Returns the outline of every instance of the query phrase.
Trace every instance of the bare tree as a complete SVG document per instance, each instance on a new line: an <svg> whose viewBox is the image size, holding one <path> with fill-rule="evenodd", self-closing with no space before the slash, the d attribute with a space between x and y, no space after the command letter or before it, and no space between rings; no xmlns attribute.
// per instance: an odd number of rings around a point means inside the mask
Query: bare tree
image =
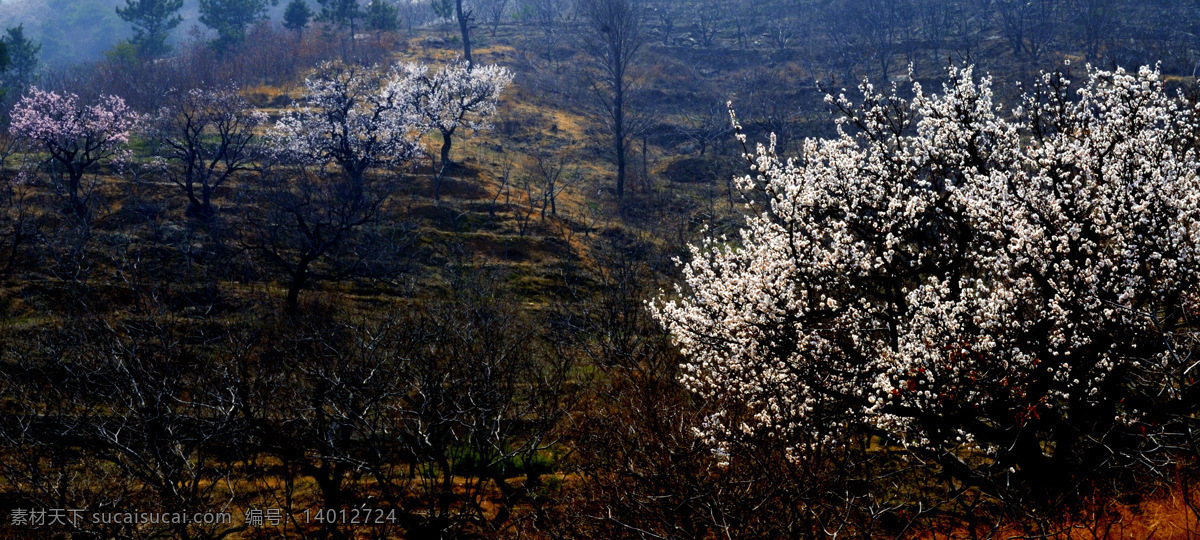
<svg viewBox="0 0 1200 540"><path fill-rule="evenodd" d="M667 0L659 3L649 10L653 12L656 22L655 27L662 36L662 44L668 47L671 43L671 38L678 22L680 7L671 1Z"/></svg>
<svg viewBox="0 0 1200 540"><path fill-rule="evenodd" d="M605 121L612 135L611 145L616 163L616 192L618 199L623 198L625 189L627 160L626 155L631 138L630 121L628 113L629 71L645 41L643 26L643 8L639 0L580 0L578 8L583 20L583 41L586 51L592 59L598 78L593 83L598 101L603 111Z"/></svg>
<svg viewBox="0 0 1200 540"><path fill-rule="evenodd" d="M797 21L792 17L782 16L770 20L767 26L768 36L775 48L781 50L787 49L798 35L798 28Z"/></svg>
<svg viewBox="0 0 1200 540"><path fill-rule="evenodd" d="M248 170L256 154L255 130L265 122L267 116L251 106L233 87L213 90L195 89L177 94L174 104L160 111L157 123L157 135L168 148L169 156L178 163L182 170L171 179L182 188L189 201L188 215L211 218L215 210L212 201L215 191L240 171Z"/></svg>
<svg viewBox="0 0 1200 540"><path fill-rule="evenodd" d="M37 230L36 216L33 205L33 196L28 174L20 174L0 177L0 276L9 275L15 267L23 247L31 242ZM16 146L13 138L0 135L0 164L5 162Z"/></svg>
<svg viewBox="0 0 1200 540"><path fill-rule="evenodd" d="M951 45L956 53L961 57L956 60L965 62L973 60L981 44L992 27L992 18L991 9L993 0L964 0L951 5L953 10L949 20L951 36Z"/></svg>
<svg viewBox="0 0 1200 540"><path fill-rule="evenodd" d="M557 215L557 197L567 186L573 176L573 172L567 172L566 158L559 156L554 156L545 152L536 153L533 159L532 172L541 182L541 198L540 214L541 220L545 221L547 208L551 215Z"/></svg>
<svg viewBox="0 0 1200 540"><path fill-rule="evenodd" d="M1088 58L1098 59L1102 50L1106 44L1114 40L1114 33L1120 21L1118 14L1119 0L1074 0L1071 4L1071 12L1086 54Z"/></svg>
<svg viewBox="0 0 1200 540"><path fill-rule="evenodd" d="M696 147L700 156L704 156L709 147L731 136L733 132L731 120L727 105L714 96L707 96L697 100L702 104L687 109L681 112L682 123L675 128L691 141Z"/></svg>
<svg viewBox="0 0 1200 540"><path fill-rule="evenodd" d="M259 182L249 194L246 209L238 225L238 242L242 249L254 254L286 277L286 309L293 313L299 308L299 293L316 281L327 280L336 281L363 274L367 263L380 254L367 252L363 234L379 220L381 206L389 193L386 184L365 176L359 183L338 175L326 175L294 167L285 178L279 169L266 169L259 176ZM403 250L403 244L383 247Z"/></svg>
<svg viewBox="0 0 1200 540"><path fill-rule="evenodd" d="M503 154L499 164L499 184L493 197L489 209L489 217L495 217L497 204L502 194L505 200L504 205L508 206L510 202L511 192L512 186L510 181L512 172L514 167L513 160L508 154Z"/></svg>
<svg viewBox="0 0 1200 540"><path fill-rule="evenodd" d="M910 0L871 0L861 1L841 0L830 5L827 22L831 27L830 31L843 33L847 44L851 49L874 59L879 70L878 82L885 84L889 81L894 56L901 51L903 46L911 41L909 33L912 29L914 21L914 10Z"/></svg>
<svg viewBox="0 0 1200 540"><path fill-rule="evenodd" d="M516 219L519 236L524 237L528 232L533 215L540 212L544 213L545 198L536 193L537 185L533 176L529 174L520 174L517 179L521 189L524 193L525 204L517 210Z"/></svg>
<svg viewBox="0 0 1200 540"><path fill-rule="evenodd" d="M508 12L511 0L478 0L483 17L483 21L488 28L492 37L495 38L498 29Z"/></svg>
<svg viewBox="0 0 1200 540"><path fill-rule="evenodd" d="M712 47L714 43L719 29L727 23L722 17L723 14L717 2L704 2L697 6L696 20L693 26L694 34L702 45L706 47Z"/></svg>
<svg viewBox="0 0 1200 540"><path fill-rule="evenodd" d="M557 45L564 28L564 24L568 14L568 2L561 0L521 0L521 10L529 14L534 26L541 30L542 37L543 53L548 60L554 58L553 50Z"/></svg>
<svg viewBox="0 0 1200 540"><path fill-rule="evenodd" d="M994 0L994 12L999 24L1003 36L1008 41L1014 55L1036 63L1056 40L1059 32L1065 6L1063 0Z"/></svg>

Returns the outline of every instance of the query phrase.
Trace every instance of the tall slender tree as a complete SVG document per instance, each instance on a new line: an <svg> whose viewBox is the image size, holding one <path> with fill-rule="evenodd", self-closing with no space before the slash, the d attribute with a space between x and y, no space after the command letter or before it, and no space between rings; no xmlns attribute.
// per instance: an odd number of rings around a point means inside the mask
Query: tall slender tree
<svg viewBox="0 0 1200 540"><path fill-rule="evenodd" d="M629 117L626 110L628 94L629 71L646 39L643 25L644 9L638 0L579 0L578 11L584 25L582 36L586 51L592 58L599 75L594 85L598 99L604 112L605 119L612 134L612 145L617 168L616 191L618 198L623 198L626 175L626 155L631 138Z"/></svg>
<svg viewBox="0 0 1200 540"><path fill-rule="evenodd" d="M463 44L463 58L468 64L472 64L472 58L470 36L470 28L473 17L473 9L464 9L463 0L454 0L455 4L455 16L459 26Z"/></svg>

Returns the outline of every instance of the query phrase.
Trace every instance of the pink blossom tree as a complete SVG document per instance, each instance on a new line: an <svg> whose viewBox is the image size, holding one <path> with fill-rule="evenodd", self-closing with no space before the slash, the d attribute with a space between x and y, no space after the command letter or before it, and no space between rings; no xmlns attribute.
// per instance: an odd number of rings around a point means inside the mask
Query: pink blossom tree
<svg viewBox="0 0 1200 540"><path fill-rule="evenodd" d="M989 78L976 81L969 69L952 69L940 95L927 93L915 82L911 101L864 86L858 105L842 95L826 98L842 114L837 138L805 141L799 157L785 160L761 144L751 156L754 174L739 180L741 188L760 190L767 203L755 208L738 238L714 238L693 247L680 288L652 303L651 310L686 355L682 382L704 397L739 405L712 416L699 434L718 448L744 434L779 436L797 453L817 445L845 445L850 437L881 436L888 446L905 447L965 483L1017 501L1033 493L1047 502L1080 485L1140 467L1162 472L1173 445L1185 445L1200 407L1197 325L1200 307L1200 156L1194 143L1200 124L1200 106L1166 91L1160 73L1146 67L1135 73L1089 70L1082 86L1060 73L1046 74L1009 114L994 102Z"/></svg>
<svg viewBox="0 0 1200 540"><path fill-rule="evenodd" d="M87 198L91 190L84 183L84 176L100 163L116 155L129 141L130 136L140 117L127 106L122 98L109 95L101 96L95 104L84 105L74 93L59 94L31 87L29 91L13 108L10 133L48 155L41 164L50 172L60 193L65 193L70 211L81 215L86 212Z"/></svg>

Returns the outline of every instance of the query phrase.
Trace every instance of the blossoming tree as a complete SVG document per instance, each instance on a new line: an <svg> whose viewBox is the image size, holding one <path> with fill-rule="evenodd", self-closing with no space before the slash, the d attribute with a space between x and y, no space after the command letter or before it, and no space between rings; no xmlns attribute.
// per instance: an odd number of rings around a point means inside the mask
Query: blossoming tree
<svg viewBox="0 0 1200 540"><path fill-rule="evenodd" d="M954 68L940 95L927 93L915 82L911 101L864 86L860 105L841 95L826 100L843 113L836 139L804 141L801 156L785 160L761 145L752 157L753 175L739 180L741 188L761 190L765 203L748 220L739 238L714 238L695 246L683 270L683 287L651 304L651 310L685 353L684 382L698 394L742 404L711 417L700 434L718 447L745 432L782 437L796 451L869 433L935 461L957 479L998 494L1036 493L1051 499L1090 477L1130 464L1158 465L1199 410L1196 319L1200 314L1200 167L1194 140L1200 128L1198 105L1168 92L1158 71L1089 71L1078 88L1062 73L1044 74L1009 114L992 99L991 80Z"/></svg>
<svg viewBox="0 0 1200 540"><path fill-rule="evenodd" d="M404 109L405 87L397 84L398 78L395 73L337 62L326 62L306 79L302 109L281 117L271 135L277 153L294 162L318 165L337 164L352 185L360 185L367 170L372 167L409 162L420 153L418 129Z"/></svg>
<svg viewBox="0 0 1200 540"><path fill-rule="evenodd" d="M440 162L436 176L438 184L447 170L453 137L459 129L476 131L491 128L488 119L495 113L500 95L512 81L514 75L507 69L496 65L476 66L466 61L458 61L430 74L427 65L410 63L399 68L400 77L395 81L395 87L402 90L407 97L406 112L423 131L437 131L441 136Z"/></svg>
<svg viewBox="0 0 1200 540"><path fill-rule="evenodd" d="M84 176L100 163L111 158L126 145L140 117L118 96L101 96L95 104L85 105L75 93L60 94L31 87L29 91L13 108L10 131L14 136L27 142L48 155L42 163L55 180L57 189L67 197L69 211L81 215L86 212L87 195L91 192L84 184Z"/></svg>

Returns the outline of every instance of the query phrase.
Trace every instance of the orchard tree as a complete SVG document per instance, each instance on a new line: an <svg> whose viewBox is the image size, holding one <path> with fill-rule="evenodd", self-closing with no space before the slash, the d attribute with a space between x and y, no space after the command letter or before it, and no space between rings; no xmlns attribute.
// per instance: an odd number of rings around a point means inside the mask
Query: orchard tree
<svg viewBox="0 0 1200 540"><path fill-rule="evenodd" d="M461 129L475 131L491 128L488 121L495 112L500 95L512 81L513 75L510 70L496 65L484 66L473 66L466 60L451 63L431 75L426 65L411 63L401 67L397 86L408 96L405 105L407 114L422 131L437 131L443 137L436 180L438 186L447 171L453 136ZM439 193L435 187L435 198Z"/></svg>
<svg viewBox="0 0 1200 540"><path fill-rule="evenodd" d="M279 120L270 136L275 151L286 161L299 164L320 165L337 164L351 185L361 185L366 171L374 166L407 164L420 153L418 129L406 109L412 86L393 70L386 73L377 67L368 68L337 62L325 62L307 78L299 111L289 113Z"/></svg>
<svg viewBox="0 0 1200 540"><path fill-rule="evenodd" d="M37 216L32 203L34 198L25 174L17 177L0 180L0 276L9 276L17 266L21 253L35 236Z"/></svg>
<svg viewBox="0 0 1200 540"><path fill-rule="evenodd" d="M132 41L142 55L152 58L165 54L170 48L167 42L170 32L182 22L179 12L183 5L183 0L126 0L125 6L115 8L118 15L133 26L135 32Z"/></svg>
<svg viewBox="0 0 1200 540"><path fill-rule="evenodd" d="M255 131L267 121L265 114L251 106L233 87L212 90L196 89L182 93L175 98L174 103L160 111L157 121L158 135L168 148L167 155L178 164L181 170L171 179L183 189L189 203L188 214L197 217L211 217L215 211L212 202L214 192L237 173L249 169L256 154Z"/></svg>
<svg viewBox="0 0 1200 540"><path fill-rule="evenodd" d="M28 93L14 107L11 118L10 133L46 155L41 164L53 179L58 193L67 199L66 212L82 219L88 214L87 205L92 186L84 184L85 175L124 149L139 118L119 96L103 95L94 104L84 105L75 93L60 94L31 87Z"/></svg>
<svg viewBox="0 0 1200 540"><path fill-rule="evenodd" d="M1122 18L1120 14L1121 1L1117 0L1075 0L1070 6L1074 14L1073 18L1078 34L1088 58L1093 59L1099 59L1103 50L1112 46L1118 37Z"/></svg>
<svg viewBox="0 0 1200 540"><path fill-rule="evenodd" d="M569 6L567 2L556 0L520 0L518 12L523 17L528 17L536 27L541 30L545 56L549 60L554 58L554 48L563 34L566 26L564 22L568 15Z"/></svg>
<svg viewBox="0 0 1200 540"><path fill-rule="evenodd" d="M1200 402L1193 365L1200 350L1195 335L1200 306L1200 161L1195 144L1200 106L1166 91L1161 73L1144 67L1138 73L1090 71L1078 89L1061 73L1044 74L1018 107L1006 112L993 101L990 78L975 81L970 68L952 70L941 95L925 93L915 82L912 100L877 93L866 83L858 106L841 94L826 100L842 112L837 139L804 141L800 157L786 160L760 145L752 157L754 175L739 180L743 189L760 189L767 203L754 211L738 238L713 238L695 246L683 272L685 285L650 306L686 356L681 380L701 396L741 404L713 414L700 431L718 449L740 437L766 434L788 441L794 454L871 433L939 464L946 474L1012 502L1052 503L1082 484L1119 486L1120 475L1135 482L1136 471L1166 472L1170 449L1193 431Z"/></svg>
<svg viewBox="0 0 1200 540"><path fill-rule="evenodd" d="M510 7L510 0L484 0L480 6L483 12L483 19L484 23L488 28L492 37L496 38L496 33Z"/></svg>
<svg viewBox="0 0 1200 540"><path fill-rule="evenodd" d="M275 5L278 0L199 0L200 22L217 32L218 37L215 43L219 48L226 48L244 40L246 31L250 26L266 18L268 7Z"/></svg>
<svg viewBox="0 0 1200 540"><path fill-rule="evenodd" d="M1061 33L1060 24L1068 8L1063 0L995 0L992 8L1003 36L1008 41L1014 55L1036 62L1045 54Z"/></svg>
<svg viewBox="0 0 1200 540"><path fill-rule="evenodd" d="M259 183L246 192L245 210L237 215L236 235L239 246L285 277L286 298L285 308L290 314L299 311L299 294L319 281L338 281L369 273L373 259L386 258L385 250L406 247L406 241L380 246L380 242L371 242L368 235L381 218L380 209L392 189L388 183L366 178L362 184L353 184L344 177L303 168L293 171L277 168L265 168L254 178Z"/></svg>

